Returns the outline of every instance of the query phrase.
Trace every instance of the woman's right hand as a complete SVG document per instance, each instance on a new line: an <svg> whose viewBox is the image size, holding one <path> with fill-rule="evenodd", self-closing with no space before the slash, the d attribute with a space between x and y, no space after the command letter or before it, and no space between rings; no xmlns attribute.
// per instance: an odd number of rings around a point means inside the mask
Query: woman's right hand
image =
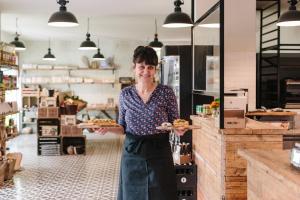
<svg viewBox="0 0 300 200"><path fill-rule="evenodd" d="M109 133L109 128L96 128L92 129L94 133L102 135L105 135L108 131Z"/></svg>

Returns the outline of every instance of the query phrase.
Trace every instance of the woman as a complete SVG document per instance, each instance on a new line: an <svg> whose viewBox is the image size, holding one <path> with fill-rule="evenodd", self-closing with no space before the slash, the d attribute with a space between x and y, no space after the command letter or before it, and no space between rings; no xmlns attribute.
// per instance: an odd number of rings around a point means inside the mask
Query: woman
<svg viewBox="0 0 300 200"><path fill-rule="evenodd" d="M133 57L134 69L135 76L137 84L125 88L121 91L119 107L120 105L119 123L122 128L111 130L107 129L99 129L97 132L104 135L107 131L111 131L126 135L121 163L120 178L120 183L118 195L118 200L176 200L176 183L174 166L169 141L169 136L167 132L157 130L156 127L161 125L164 122L172 122L178 118L178 108L176 98L174 92L170 87L154 83L154 78L156 71L156 67L158 64L158 58L155 51L151 47L145 46L140 46L135 49ZM185 129L174 130L177 135L183 135L186 130Z"/></svg>

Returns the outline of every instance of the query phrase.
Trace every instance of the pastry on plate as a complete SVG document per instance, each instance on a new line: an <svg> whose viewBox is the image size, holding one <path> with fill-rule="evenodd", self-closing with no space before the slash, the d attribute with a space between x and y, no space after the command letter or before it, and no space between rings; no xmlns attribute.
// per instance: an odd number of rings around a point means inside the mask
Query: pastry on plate
<svg viewBox="0 0 300 200"><path fill-rule="evenodd" d="M183 119L176 119L175 121L174 119L173 126L176 128L188 128L189 126L189 122Z"/></svg>
<svg viewBox="0 0 300 200"><path fill-rule="evenodd" d="M90 123L94 125L101 126L113 126L117 125L116 121L111 119L92 119L94 120L89 120L88 123Z"/></svg>
<svg viewBox="0 0 300 200"><path fill-rule="evenodd" d="M164 128L171 128L173 125L171 123L167 122L164 122L160 125Z"/></svg>

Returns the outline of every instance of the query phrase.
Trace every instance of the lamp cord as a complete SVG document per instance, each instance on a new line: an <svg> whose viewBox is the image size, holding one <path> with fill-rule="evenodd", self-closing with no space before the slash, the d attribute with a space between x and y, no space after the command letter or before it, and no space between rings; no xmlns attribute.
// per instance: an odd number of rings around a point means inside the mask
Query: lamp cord
<svg viewBox="0 0 300 200"><path fill-rule="evenodd" d="M157 34L157 20L155 16L155 34Z"/></svg>
<svg viewBox="0 0 300 200"><path fill-rule="evenodd" d="M19 36L18 33L18 18L16 18L16 35Z"/></svg>
<svg viewBox="0 0 300 200"><path fill-rule="evenodd" d="M87 29L87 33L89 33L89 20L90 20L88 16L88 24Z"/></svg>

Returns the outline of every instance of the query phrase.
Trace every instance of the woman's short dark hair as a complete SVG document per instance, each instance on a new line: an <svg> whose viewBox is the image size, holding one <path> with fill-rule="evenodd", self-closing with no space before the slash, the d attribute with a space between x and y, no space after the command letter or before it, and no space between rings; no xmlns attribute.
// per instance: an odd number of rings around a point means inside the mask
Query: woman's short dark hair
<svg viewBox="0 0 300 200"><path fill-rule="evenodd" d="M148 46L139 46L134 50L133 61L134 64L139 63L145 62L146 65L150 65L157 66L158 64L158 57L155 51L152 47Z"/></svg>

